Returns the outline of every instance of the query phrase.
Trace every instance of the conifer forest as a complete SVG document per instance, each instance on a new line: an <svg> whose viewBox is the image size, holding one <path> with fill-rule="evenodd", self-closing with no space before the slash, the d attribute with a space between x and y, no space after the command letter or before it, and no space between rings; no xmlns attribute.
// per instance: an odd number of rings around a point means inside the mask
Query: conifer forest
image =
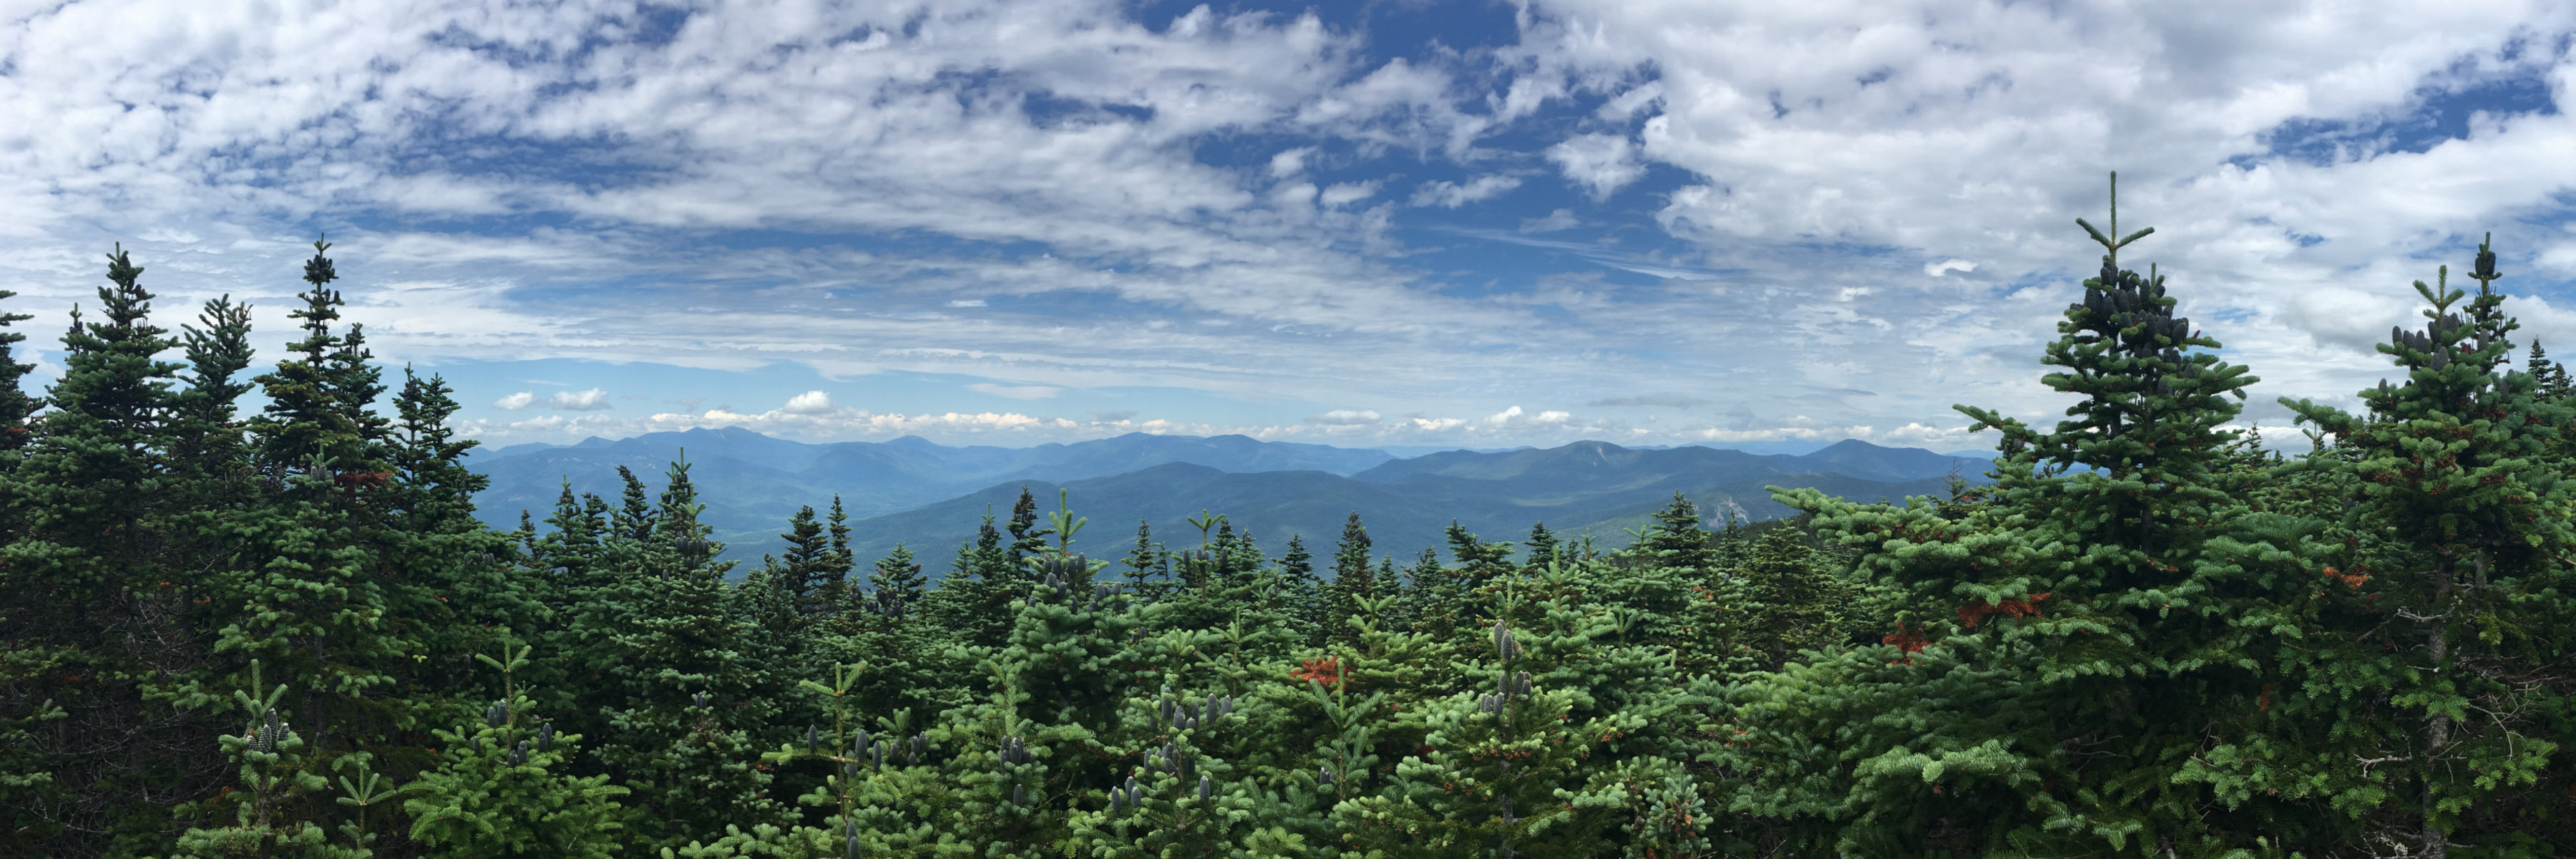
<svg viewBox="0 0 2576 859"><path fill-rule="evenodd" d="M10 857L1627 857L2541 857L2576 855L2576 527L2570 378L2518 329L2489 246L2412 284L2421 318L2378 345L2387 379L2344 407L2285 399L2309 439L2268 449L2236 427L2252 374L2176 311L2162 275L2128 269L2117 223L2083 231L2102 248L2098 275L2071 285L2041 381L2074 405L2048 425L1962 405L1966 420L2002 439L1992 482L1884 504L1784 489L1793 519L1716 522L1678 495L1644 530L1614 538L1450 530L1445 547L1382 545L1355 513L1337 539L1258 547L1214 511L1181 535L1084 519L1081 496L1038 497L986 518L951 570L925 570L909 550L858 558L838 505L779 523L788 547L755 564L719 561L685 462L626 478L619 497L573 494L501 531L477 521L447 383L374 363L361 326L344 323L329 244L314 243L292 345L272 362L253 355L247 306L155 307L144 260L111 252L96 299L61 336L59 379L32 387L22 324L0 332L0 848Z"/></svg>

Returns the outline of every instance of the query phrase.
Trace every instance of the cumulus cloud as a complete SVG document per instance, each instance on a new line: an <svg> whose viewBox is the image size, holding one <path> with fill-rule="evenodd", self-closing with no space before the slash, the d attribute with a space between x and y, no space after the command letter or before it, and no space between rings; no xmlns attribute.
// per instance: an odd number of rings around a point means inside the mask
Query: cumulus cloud
<svg viewBox="0 0 2576 859"><path fill-rule="evenodd" d="M784 413L802 415L828 414L835 408L828 392L814 390L799 394L789 399L781 409Z"/></svg>
<svg viewBox="0 0 2576 859"><path fill-rule="evenodd" d="M1306 419L1310 423L1332 426L1367 426L1381 423L1381 414L1372 410L1359 410L1337 409Z"/></svg>
<svg viewBox="0 0 2576 859"><path fill-rule="evenodd" d="M494 401L493 406L498 409L507 410L518 410L523 409L532 404L535 399L533 392L523 391L502 397Z"/></svg>
<svg viewBox="0 0 2576 859"><path fill-rule="evenodd" d="M1561 426L1570 423L1571 413L1559 410L1545 410L1534 414L1526 413L1519 405L1513 405L1498 413L1488 416L1483 422L1489 427Z"/></svg>
<svg viewBox="0 0 2576 859"><path fill-rule="evenodd" d="M547 401L550 408L568 411L599 411L613 409L608 392L601 388L594 387L583 391L559 391L552 394Z"/></svg>
<svg viewBox="0 0 2576 859"><path fill-rule="evenodd" d="M1637 149L1626 136L1608 134L1584 134L1567 139L1548 148L1545 153L1569 181L1586 189L1596 200L1607 198L1610 194L1643 176L1646 168L1637 158Z"/></svg>
<svg viewBox="0 0 2576 859"><path fill-rule="evenodd" d="M1973 272L1977 267L1974 262L1966 260L1953 258L1926 264L1923 270L1928 276L1940 277L1952 271L1967 272Z"/></svg>

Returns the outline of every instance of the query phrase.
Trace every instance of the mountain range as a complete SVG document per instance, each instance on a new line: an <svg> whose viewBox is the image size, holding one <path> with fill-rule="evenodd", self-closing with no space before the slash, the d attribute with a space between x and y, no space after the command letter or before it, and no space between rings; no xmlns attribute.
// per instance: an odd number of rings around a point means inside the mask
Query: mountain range
<svg viewBox="0 0 2576 859"><path fill-rule="evenodd" d="M1329 556L1347 514L1360 512L1380 553L1407 557L1438 544L1452 519L1488 540L1521 540L1538 521L1565 536L1619 546L1678 490L1692 497L1710 518L1771 519L1791 512L1772 501L1765 486L1812 487L1844 497L1878 500L1940 492L1952 472L1982 483L1988 459L1847 440L1804 455L1758 454L1702 447L1632 448L1596 441L1501 451L1454 450L1404 458L1380 450L1262 441L1239 435L1200 437L1135 434L1090 441L1019 448L940 445L914 436L883 442L801 443L735 427L651 434L620 440L592 438L573 445L526 444L474 452L466 464L493 481L475 500L484 517L497 527L516 527L521 509L544 519L564 487L613 499L621 490L618 466L633 469L658 494L667 465L684 457L727 557L751 560L782 545L777 535L800 505L826 510L837 493L852 518L854 549L864 558L880 557L902 542L935 573L944 569L987 512L1005 520L1024 486L1052 510L1060 489L1069 491L1074 514L1089 519L1076 544L1096 558L1124 555L1142 519L1157 539L1175 547L1195 545L1201 537L1186 520L1204 511L1224 514L1275 556L1296 533L1317 556Z"/></svg>

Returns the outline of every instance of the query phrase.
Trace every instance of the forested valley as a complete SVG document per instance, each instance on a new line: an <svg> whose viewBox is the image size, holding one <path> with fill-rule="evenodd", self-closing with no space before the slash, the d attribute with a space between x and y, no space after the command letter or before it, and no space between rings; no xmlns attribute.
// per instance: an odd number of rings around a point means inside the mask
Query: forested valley
<svg viewBox="0 0 2576 859"><path fill-rule="evenodd" d="M0 343L0 854L12 856L1091 857L2551 856L2576 852L2576 764L2561 743L2576 727L2568 376L2535 345L2521 348L2490 248L2416 286L2423 318L2379 347L2390 381L2360 393L2360 411L2289 400L2313 442L2275 453L2235 427L2251 374L2175 311L2162 276L2120 267L2124 235L2087 228L2106 254L2063 313L2043 382L2075 404L2051 427L1968 406L1965 418L2002 439L1993 482L1887 505L1783 489L1794 519L1713 523L1685 497L1618 542L1450 529L1446 547L1375 545L1356 515L1333 546L1291 541L1273 558L1212 514L1181 535L1083 519L1080 496L1034 497L986 521L951 570L926 570L905 550L859 558L838 511L807 509L781 525L788 548L754 565L719 560L683 461L607 497L570 493L514 531L478 522L451 390L437 377L383 375L358 325L344 325L325 243L304 266L300 337L275 364L254 369L248 307L218 299L175 330L157 321L140 265L121 249L61 342L59 379L31 392L14 330Z"/></svg>

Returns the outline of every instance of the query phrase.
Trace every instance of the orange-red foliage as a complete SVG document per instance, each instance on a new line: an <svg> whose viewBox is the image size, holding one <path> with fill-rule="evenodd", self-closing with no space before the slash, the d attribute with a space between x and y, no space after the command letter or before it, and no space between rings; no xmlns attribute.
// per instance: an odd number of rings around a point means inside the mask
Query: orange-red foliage
<svg viewBox="0 0 2576 859"><path fill-rule="evenodd" d="M1999 603L1977 603L1964 606L1958 610L1957 616L1965 626L1972 628L1989 615L2000 614L2010 617L2034 617L2043 616L2037 604L2052 595L2044 592L2015 599L2008 598Z"/></svg>

